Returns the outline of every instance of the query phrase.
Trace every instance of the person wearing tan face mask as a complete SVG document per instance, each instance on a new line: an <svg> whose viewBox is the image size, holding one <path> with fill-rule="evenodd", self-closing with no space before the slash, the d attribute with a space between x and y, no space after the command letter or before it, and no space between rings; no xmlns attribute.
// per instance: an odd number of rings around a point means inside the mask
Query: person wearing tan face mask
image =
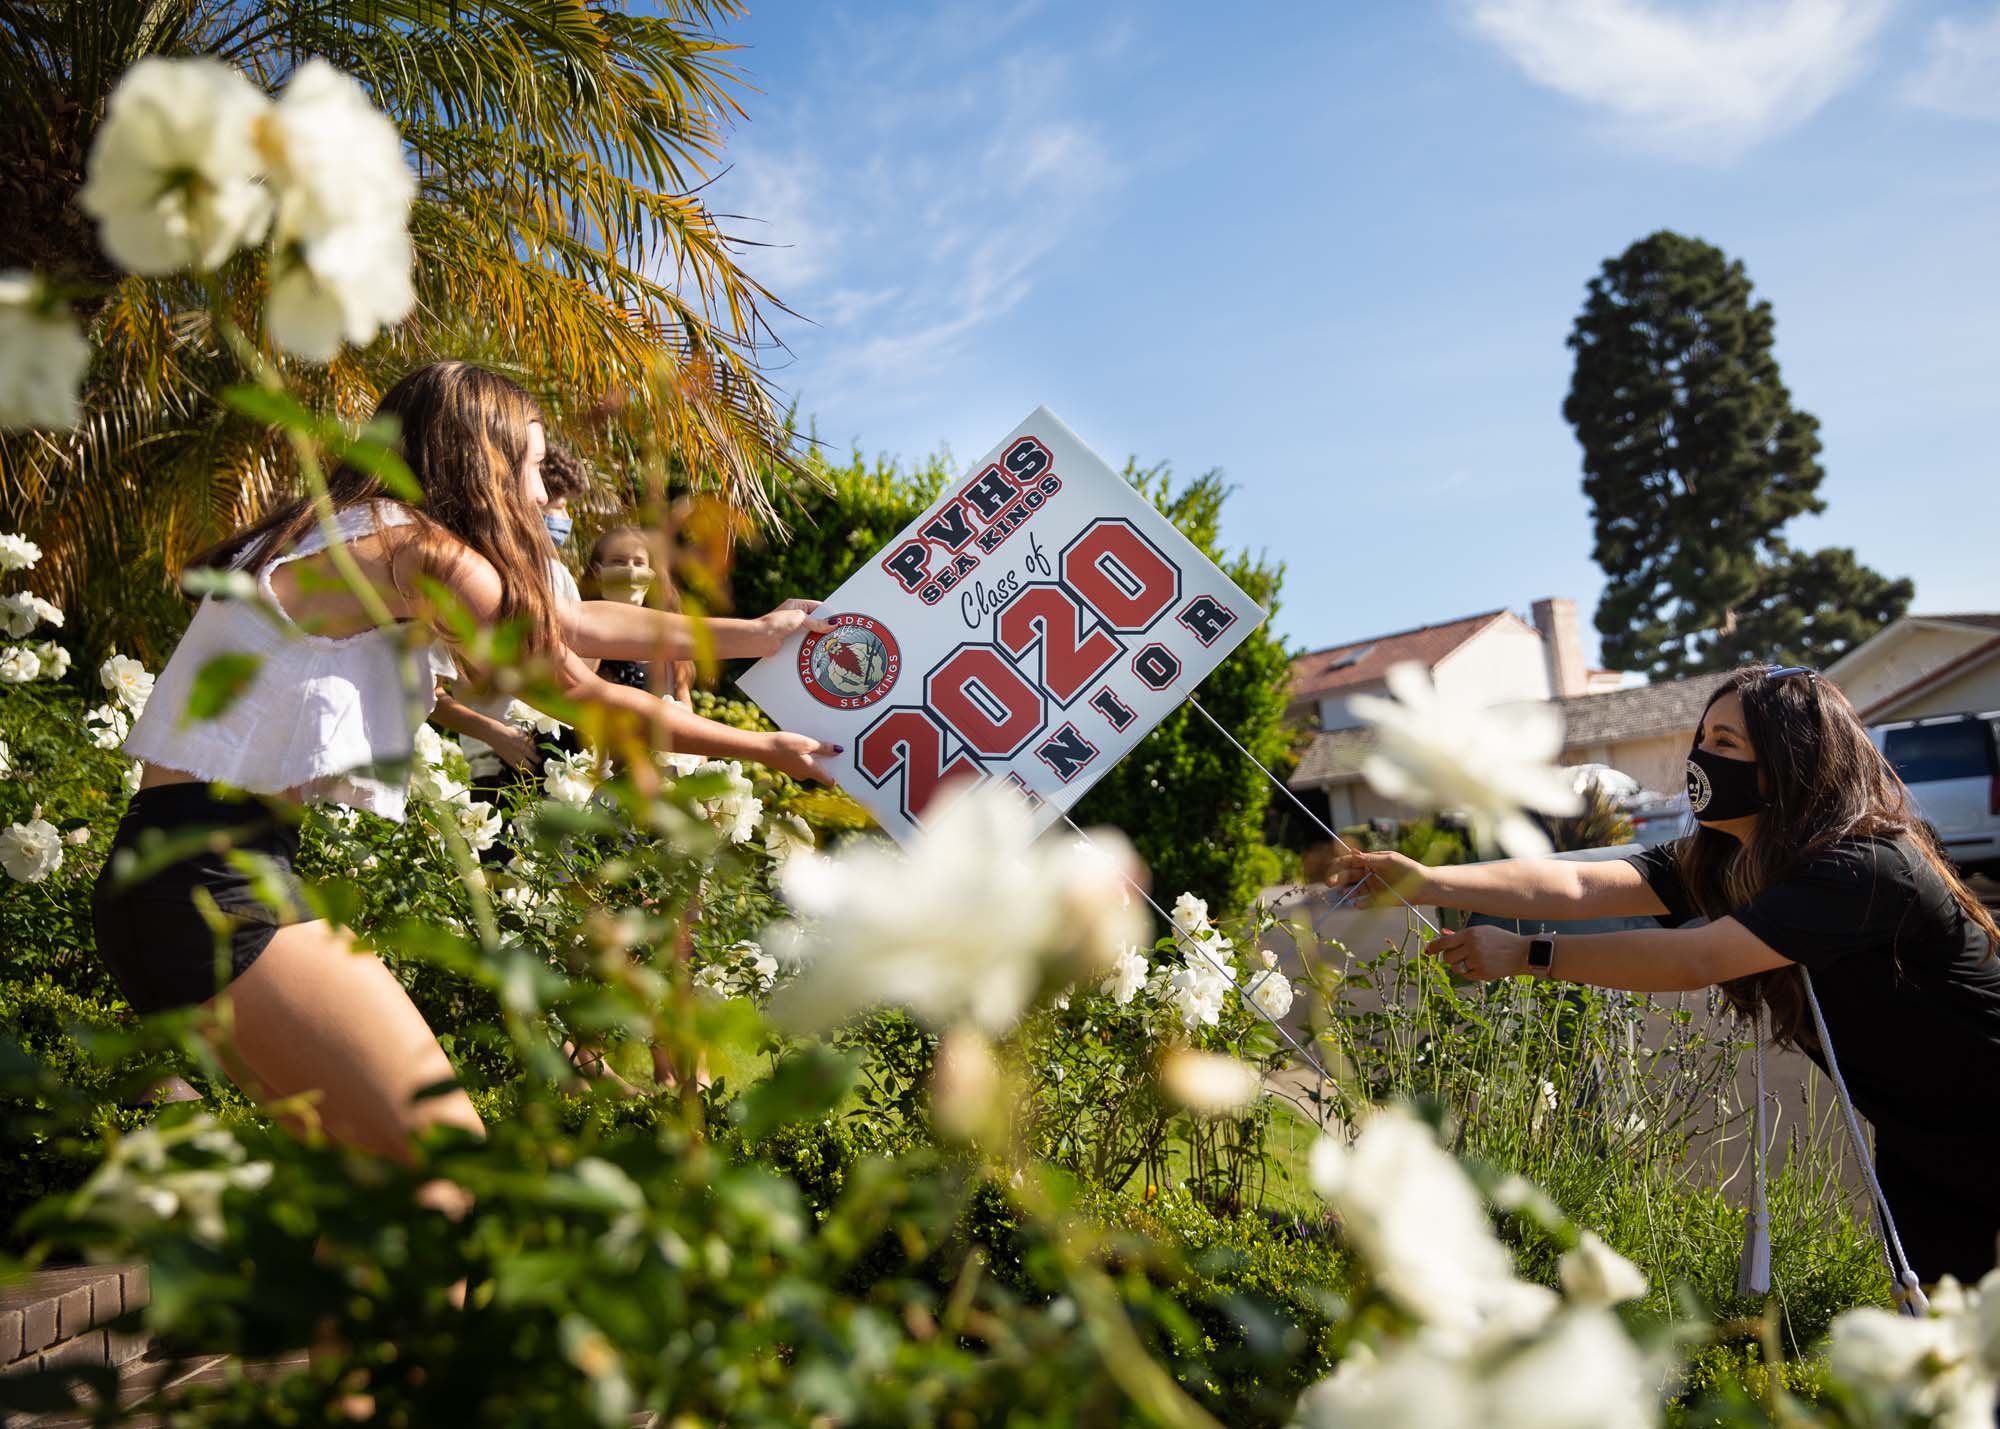
<svg viewBox="0 0 2000 1429"><path fill-rule="evenodd" d="M676 612L682 607L671 580L652 564L649 536L638 527L621 526L602 532L592 548L585 579L600 599L625 601ZM601 663L598 674L608 681L654 692L685 705L690 705L696 669L692 661L676 661L663 665L652 662L608 660Z"/></svg>

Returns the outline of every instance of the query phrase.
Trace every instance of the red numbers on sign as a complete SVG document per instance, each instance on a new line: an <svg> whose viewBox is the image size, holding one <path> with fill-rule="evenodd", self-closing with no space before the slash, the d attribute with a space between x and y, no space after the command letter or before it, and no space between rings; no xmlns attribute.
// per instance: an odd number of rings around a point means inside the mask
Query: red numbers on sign
<svg viewBox="0 0 2000 1429"><path fill-rule="evenodd" d="M1129 648L1112 633L1144 633L1178 602L1181 570L1128 520L1110 517L1093 522L1060 554L1059 581L1028 584L994 617L994 643L962 644L930 671L923 682L924 706L891 708L862 734L854 755L861 773L879 787L901 773L903 813L915 823L948 782L985 780L984 760L1003 762L1016 758L1047 726L1046 696L1066 708L1099 680ZM1037 755L1066 783L1099 758L1099 750L1070 723L1038 747ZM1181 663L1163 644L1146 644L1132 666L1148 689L1164 691L1180 673ZM1107 688L1090 701L1117 734L1135 722L1137 713ZM1191 606L1185 623L1200 637L1215 620ZM1040 686L1016 664L1040 648Z"/></svg>
<svg viewBox="0 0 2000 1429"><path fill-rule="evenodd" d="M1100 626L1089 622L1089 614L1073 594L1057 584L1028 585L995 619L995 637L1001 648L1018 660L1039 644L1042 650L1041 685L1056 702L1066 707L1122 654L1122 645Z"/></svg>
<svg viewBox="0 0 2000 1429"><path fill-rule="evenodd" d="M1064 583L1098 613L1113 630L1124 633L1145 631L1177 600L1180 587L1180 570L1123 518L1105 518L1094 522L1062 552L1061 569Z"/></svg>
<svg viewBox="0 0 2000 1429"><path fill-rule="evenodd" d="M1046 710L1040 693L995 646L970 643L959 647L928 675L925 682L925 703L978 754L1004 760L1018 753L1043 726Z"/></svg>
<svg viewBox="0 0 2000 1429"><path fill-rule="evenodd" d="M913 707L897 707L887 712L865 731L856 744L856 765L877 788L900 771L902 775L902 812L915 824L945 784L961 780L976 782L984 776L977 762L960 751L947 760L946 733L928 711Z"/></svg>

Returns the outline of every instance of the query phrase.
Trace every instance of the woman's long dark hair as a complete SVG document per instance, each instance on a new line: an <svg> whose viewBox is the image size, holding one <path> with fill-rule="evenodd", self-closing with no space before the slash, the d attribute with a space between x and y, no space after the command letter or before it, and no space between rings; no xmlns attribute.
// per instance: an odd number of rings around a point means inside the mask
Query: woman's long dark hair
<svg viewBox="0 0 2000 1429"><path fill-rule="evenodd" d="M423 505L412 509L424 565L433 569L452 558L452 538L494 564L502 584L500 619L521 621L527 649L545 653L557 643L554 599L548 578L553 549L540 516L523 494L520 477L529 449L529 425L543 419L534 398L511 380L463 361L444 361L418 368L400 379L382 398L375 416L395 418L399 432L397 450L423 492ZM299 497L192 559L196 567L226 567L239 559L252 572L290 548L314 528L316 517L310 500ZM328 477L328 493L336 509L369 502L397 500L374 475L344 463Z"/></svg>
<svg viewBox="0 0 2000 1429"><path fill-rule="evenodd" d="M1954 874L1929 827L1914 810L1905 784L1871 741L1844 694L1821 678L1801 672L1774 676L1770 665L1739 669L1712 694L1702 722L1718 700L1731 693L1739 695L1765 801L1753 838L1744 842L1715 829L1700 828L1677 844L1678 870L1697 910L1711 919L1724 917L1796 870L1808 858L1843 837L1903 838L1943 881L1967 917L1985 931L1991 949L2000 939L1995 920ZM1723 991L1734 1008L1747 1018L1766 1007L1774 1038L1806 1049L1815 1046L1800 967L1790 965L1723 983Z"/></svg>

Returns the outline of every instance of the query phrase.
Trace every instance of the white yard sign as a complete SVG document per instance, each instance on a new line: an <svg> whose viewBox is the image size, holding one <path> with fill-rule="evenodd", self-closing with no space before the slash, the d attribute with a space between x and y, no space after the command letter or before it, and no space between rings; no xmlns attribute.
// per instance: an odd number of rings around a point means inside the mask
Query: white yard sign
<svg viewBox="0 0 2000 1429"><path fill-rule="evenodd" d="M963 782L1008 781L1035 804L1039 829L1056 820L1186 696L1267 614L1050 412L1041 407L867 565L829 596L822 612L837 628L793 641L745 673L739 684L779 725L844 746L833 760L844 786L898 840L907 840L940 790Z"/></svg>

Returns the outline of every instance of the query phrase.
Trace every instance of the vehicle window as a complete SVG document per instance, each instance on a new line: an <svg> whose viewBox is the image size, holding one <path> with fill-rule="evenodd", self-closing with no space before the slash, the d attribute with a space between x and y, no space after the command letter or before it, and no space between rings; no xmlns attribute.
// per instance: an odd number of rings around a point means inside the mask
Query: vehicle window
<svg viewBox="0 0 2000 1429"><path fill-rule="evenodd" d="M1986 723L1975 719L1949 723L1909 727L1886 732L1883 751L1906 784L1972 777L1988 777L1995 773L1994 735Z"/></svg>

